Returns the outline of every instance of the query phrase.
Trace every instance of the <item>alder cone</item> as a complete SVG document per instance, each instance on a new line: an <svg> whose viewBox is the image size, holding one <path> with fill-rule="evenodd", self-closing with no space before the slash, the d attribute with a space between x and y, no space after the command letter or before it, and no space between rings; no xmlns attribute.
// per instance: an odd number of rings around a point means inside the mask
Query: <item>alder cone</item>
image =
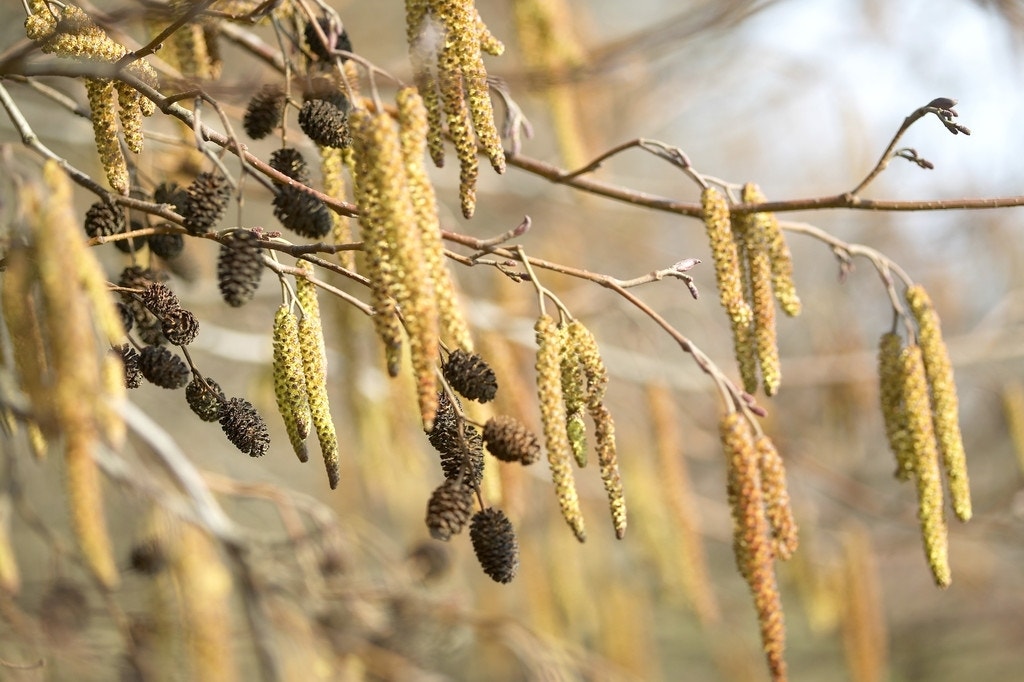
<svg viewBox="0 0 1024 682"><path fill-rule="evenodd" d="M269 165L274 169L292 179L302 184L308 185L310 181L310 174L308 165L301 153L294 148L288 147L284 147L273 152L269 160Z"/></svg>
<svg viewBox="0 0 1024 682"><path fill-rule="evenodd" d="M448 541L452 535L460 533L472 516L474 492L473 488L464 483L449 479L440 485L431 495L427 508L426 523L432 537L437 540Z"/></svg>
<svg viewBox="0 0 1024 682"><path fill-rule="evenodd" d="M256 409L251 403L244 399L235 397L230 399L221 405L219 419L221 426L229 441L242 452L252 457L259 457L265 454L269 448L270 440L268 429L266 424Z"/></svg>
<svg viewBox="0 0 1024 682"><path fill-rule="evenodd" d="M273 201L274 213L283 226L293 231L298 235L311 239L319 239L329 235L333 227L333 222L329 209L317 198L303 191L290 186L281 186Z"/></svg>
<svg viewBox="0 0 1024 682"><path fill-rule="evenodd" d="M152 383L163 388L172 389L182 388L188 383L191 372L187 364L165 347L157 345L150 345L143 348L140 357L139 365L143 376Z"/></svg>
<svg viewBox="0 0 1024 682"><path fill-rule="evenodd" d="M258 91L249 102L243 120L243 126L248 136L255 140L267 137L281 123L285 102L285 93L279 84L266 84Z"/></svg>
<svg viewBox="0 0 1024 682"><path fill-rule="evenodd" d="M330 99L315 98L306 100L299 114L298 121L301 129L313 142L322 147L333 148L342 148L349 147L352 141L350 135L347 116L345 110L337 105Z"/></svg>
<svg viewBox="0 0 1024 682"><path fill-rule="evenodd" d="M221 406L227 401L226 397L218 383L208 377L204 378L206 383L212 391L207 389L202 380L197 377L190 381L185 390L186 400L191 410L202 420L206 422L214 422L219 420Z"/></svg>
<svg viewBox="0 0 1024 682"><path fill-rule="evenodd" d="M494 372L491 368L479 355L468 353L460 349L455 349L451 354L442 368L444 377L455 390L468 399L484 403L494 399L498 386Z"/></svg>
<svg viewBox="0 0 1024 682"><path fill-rule="evenodd" d="M228 236L220 248L217 267L218 283L223 299L233 307L239 307L252 300L259 285L263 270L262 253L258 238L252 232L235 232Z"/></svg>
<svg viewBox="0 0 1024 682"><path fill-rule="evenodd" d="M226 209L232 193L232 188L224 176L208 172L201 172L186 191L186 199L183 207L184 225L191 234L202 235L209 231L222 217Z"/></svg>
<svg viewBox="0 0 1024 682"><path fill-rule="evenodd" d="M518 462L524 465L532 464L540 459L541 453L541 447L537 437L518 420L508 415L499 415L488 420L483 431L483 438L489 452L498 459L507 462Z"/></svg>
<svg viewBox="0 0 1024 682"><path fill-rule="evenodd" d="M84 228L87 235L92 238L110 236L124 232L126 224L123 213L119 208L105 201L93 203L86 213Z"/></svg>
<svg viewBox="0 0 1024 682"><path fill-rule="evenodd" d="M503 511L494 507L478 511L472 518L470 530L471 542L475 553L485 573L495 581L501 583L510 583L515 576L519 563L519 555L518 544L513 526Z"/></svg>

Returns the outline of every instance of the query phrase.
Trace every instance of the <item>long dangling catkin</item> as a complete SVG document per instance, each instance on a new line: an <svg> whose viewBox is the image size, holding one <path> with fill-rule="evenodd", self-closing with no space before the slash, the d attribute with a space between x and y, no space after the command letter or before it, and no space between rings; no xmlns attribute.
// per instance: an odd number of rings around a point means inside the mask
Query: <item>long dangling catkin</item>
<svg viewBox="0 0 1024 682"><path fill-rule="evenodd" d="M716 189L709 187L703 190L701 198L704 221L714 262L720 303L734 322L748 324L753 318L751 309L744 297L743 281L737 249L732 230L728 204L724 196Z"/></svg>
<svg viewBox="0 0 1024 682"><path fill-rule="evenodd" d="M1003 407L1005 418L1017 458L1019 471L1024 474L1024 385L1018 380L1007 383L1002 390Z"/></svg>
<svg viewBox="0 0 1024 682"><path fill-rule="evenodd" d="M478 176L477 141L472 129L471 113L463 89L463 76L460 70L460 59L453 45L448 45L440 52L438 77L442 103L445 111L448 133L452 139L460 165L459 193L462 213L467 219L474 215L476 204L476 187Z"/></svg>
<svg viewBox="0 0 1024 682"><path fill-rule="evenodd" d="M298 331L298 322L295 315L286 304L281 304L275 316L273 331L273 369L275 396L279 412L285 424L287 434L294 451L301 463L309 460L305 440L309 433L311 417Z"/></svg>
<svg viewBox="0 0 1024 682"><path fill-rule="evenodd" d="M438 84L436 59L439 47L439 28L430 12L430 0L406 0L406 16L407 38L415 84L426 108L428 126L427 143L429 154L434 164L438 167L444 166L444 148L442 122L443 107Z"/></svg>
<svg viewBox="0 0 1024 682"><path fill-rule="evenodd" d="M762 435L756 441L755 445L759 459L761 482L767 516L771 530L771 539L773 554L784 561L789 559L798 547L798 529L791 506L787 487L785 466L781 456L771 439L766 435Z"/></svg>
<svg viewBox="0 0 1024 682"><path fill-rule="evenodd" d="M742 234L750 291L749 303L752 311L754 323L754 342L765 393L769 396L777 394L781 380L781 370L776 332L775 303L772 292L772 272L767 214L750 214L735 222ZM763 197L754 185L748 184L743 187L742 196L744 202L763 200Z"/></svg>
<svg viewBox="0 0 1024 682"><path fill-rule="evenodd" d="M913 470L916 482L919 504L918 514L927 558L936 582L940 587L946 587L952 582L948 559L948 540L943 505L943 493L938 452L933 425L926 373L921 348L916 345L908 345L901 353L904 377L904 401L908 428L913 452Z"/></svg>
<svg viewBox="0 0 1024 682"><path fill-rule="evenodd" d="M49 340L54 377L58 378L48 397L58 427L65 435L66 486L73 528L87 565L104 587L113 588L119 580L104 516L99 474L92 452L101 434L119 438L111 423L108 401L124 395L124 387L109 387L104 381L100 364L110 346L98 342L88 304L84 306L77 287L68 287L68 274L83 272L84 261L95 258L81 240L77 220L71 210L72 186L57 162L48 161L44 168L44 180L48 193L45 200L37 196L28 209L35 214L33 250L38 269L45 335ZM83 400L83 396L96 396L94 400ZM94 261L91 267L100 268Z"/></svg>
<svg viewBox="0 0 1024 682"><path fill-rule="evenodd" d="M595 426L595 444L601 476L608 498L616 536L619 540L624 536L627 523L626 507L618 464L614 425L610 412L604 404L604 398L608 382L608 373L602 358L595 338L590 330L577 319L573 319L568 325L568 343L574 349L586 386L585 400L588 411Z"/></svg>
<svg viewBox="0 0 1024 682"><path fill-rule="evenodd" d="M139 92L122 81L115 81L118 101L118 113L126 146L136 154L141 153L143 146L143 139L142 122L143 114L141 106L142 97Z"/></svg>
<svg viewBox="0 0 1024 682"><path fill-rule="evenodd" d="M236 679L233 651L231 612L232 577L210 536L204 531L190 524L180 524L169 567L178 588L177 593L180 600L190 678L199 682L229 682Z"/></svg>
<svg viewBox="0 0 1024 682"><path fill-rule="evenodd" d="M115 116L115 101L116 95L114 83L107 79L90 79L85 79L97 151L111 188L121 194L127 194L129 190L129 178L127 164L120 147Z"/></svg>
<svg viewBox="0 0 1024 682"><path fill-rule="evenodd" d="M901 480L909 480L913 473L913 462L914 456L911 438L907 426L907 417L904 402L904 386L906 379L903 372L903 362L901 358L902 343L898 334L891 332L883 334L879 343L878 364L881 409L887 438L891 450L896 460L895 476Z"/></svg>
<svg viewBox="0 0 1024 682"><path fill-rule="evenodd" d="M542 315L537 321L535 327L538 349L536 359L536 372L538 396L549 465L562 515L581 543L586 539L585 528L571 466L572 451L565 429L566 415L561 383L561 353L562 337L553 319L547 315Z"/></svg>
<svg viewBox="0 0 1024 682"><path fill-rule="evenodd" d="M907 288L906 299L917 322L919 331L919 341L931 396L934 428L949 483L949 490L954 511L961 521L967 522L972 516L968 471L959 422L958 399L952 366L946 345L942 337L939 318L925 289L920 284Z"/></svg>
<svg viewBox="0 0 1024 682"><path fill-rule="evenodd" d="M781 601L775 575L769 523L765 510L758 453L749 424L741 414L733 412L724 416L720 425L720 436L728 462L728 494L734 522L734 550L738 568L750 587L759 621L763 648L773 680L786 680L786 663L784 659L785 631Z"/></svg>
<svg viewBox="0 0 1024 682"><path fill-rule="evenodd" d="M423 100L414 88L403 88L396 96L402 150L409 190L421 239L425 269L433 283L437 304L441 334L453 347L470 353L474 351L473 341L459 301L450 271L446 267L435 193L424 164L424 152L429 135L428 113Z"/></svg>
<svg viewBox="0 0 1024 682"><path fill-rule="evenodd" d="M352 152L342 149L323 146L320 150L321 160L321 170L324 194L337 199L344 199L346 190L346 185L343 172L345 167L344 156ZM331 243L337 245L350 243L353 239L349 217L332 210L331 215L332 224ZM351 270L355 270L355 252L351 250L344 250L336 252L336 257L340 265L345 268Z"/></svg>
<svg viewBox="0 0 1024 682"><path fill-rule="evenodd" d="M334 490L340 482L340 469L337 434L331 417L326 378L327 363L322 324L315 285L304 277L296 277L296 296L303 313L297 330L312 424L317 433L330 486ZM302 260L297 267L311 273L313 268Z"/></svg>
<svg viewBox="0 0 1024 682"><path fill-rule="evenodd" d="M793 281L793 267L791 254L774 213L758 213L753 216L761 225L768 249L772 275L771 279L774 295L784 313L792 317L800 314L802 306ZM744 186L742 199L746 203L763 203L767 199L756 184L750 183Z"/></svg>

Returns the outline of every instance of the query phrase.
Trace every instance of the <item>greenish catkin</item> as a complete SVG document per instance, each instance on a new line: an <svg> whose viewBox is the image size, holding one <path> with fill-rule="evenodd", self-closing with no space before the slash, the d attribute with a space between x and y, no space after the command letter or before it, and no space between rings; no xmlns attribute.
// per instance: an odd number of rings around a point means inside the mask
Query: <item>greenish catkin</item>
<svg viewBox="0 0 1024 682"><path fill-rule="evenodd" d="M301 462L308 462L308 453L305 441L310 429L311 415L299 337L299 324L297 318L287 305L281 305L276 313L273 328L273 372L275 396L279 412L284 422L289 440L296 455Z"/></svg>
<svg viewBox="0 0 1024 682"><path fill-rule="evenodd" d="M958 397L948 350L942 336L939 318L925 289L920 284L907 288L906 299L918 324L920 346L929 386L935 434L942 456L943 464L949 483L949 490L954 511L960 520L966 522L972 517L972 509L966 459L959 422Z"/></svg>
<svg viewBox="0 0 1024 682"><path fill-rule="evenodd" d="M951 575L948 559L948 547L947 530L944 514L943 493L938 451L933 424L926 372L921 349L918 345L909 345L902 350L901 357L905 379L904 386L904 402L913 455L913 469L919 501L918 515L927 559L936 583L941 587L947 587L951 582Z"/></svg>

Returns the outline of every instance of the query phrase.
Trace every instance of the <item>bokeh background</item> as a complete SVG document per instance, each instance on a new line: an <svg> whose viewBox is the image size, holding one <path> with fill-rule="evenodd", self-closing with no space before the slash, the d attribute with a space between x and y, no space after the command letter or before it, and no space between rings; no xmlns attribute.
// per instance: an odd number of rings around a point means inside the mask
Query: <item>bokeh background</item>
<svg viewBox="0 0 1024 682"><path fill-rule="evenodd" d="M284 679L510 680L765 680L751 598L734 565L714 386L656 326L612 293L588 282L550 274L544 280L596 334L612 374L608 400L616 421L631 526L624 541L615 541L594 468L577 474L591 537L579 545L561 520L543 465L526 471L490 464L483 494L510 512L518 532L522 567L512 585L496 585L480 572L466 537L432 542L422 521L427 498L442 477L435 454L420 431L410 382L387 380L368 321L324 294L332 410L341 438L343 483L332 493L316 461L301 467L289 452L272 400L269 333L280 290L268 275L254 304L228 311L216 292L212 244L198 243L174 280L183 301L202 321L194 359L232 395L245 395L265 413L276 441L269 456L251 461L227 444L216 425L197 423L181 396L147 385L130 395L202 469L230 515L250 532L259 587L276 639ZM914 488L895 479L878 412L874 349L893 316L880 279L865 260L842 280L831 248L807 236L789 236L804 314L779 321L784 388L767 406L766 425L787 461L791 496L801 529L801 550L779 573L788 630L788 658L792 680L1013 680L1024 670L1024 314L1020 208L895 214L836 210L779 215L883 251L932 292L955 365L976 513L969 525L950 524L951 588L934 588L919 539ZM920 121L902 142L935 164L929 172L897 159L864 196L906 200L1020 195L1024 6L1012 0L696 2L565 0L543 4L557 17L550 54L518 42L515 0L477 0L481 15L509 50L487 67L505 80L534 127L521 153L572 169L619 143L642 136L680 147L700 172L734 182L756 181L772 200L832 195L856 187L908 113L938 96L954 97L971 137L950 135L934 118ZM33 462L20 435L0 441L3 465L0 518L11 537L22 579L0 615L0 679L187 679L187 671L152 653L152 667L126 663L123 632L139 633L159 609L150 576L128 570L121 591L107 599L94 589L75 558L59 491L59 457ZM692 273L703 295L697 301L675 280L647 285L636 292L735 377L727 320L718 305L703 226L696 220L585 195L510 167L505 177L482 172L477 217L458 217L457 168L435 172L445 228L488 238L531 216L534 228L521 239L530 254L627 279L693 256L705 261ZM534 291L487 268L454 266L484 355L495 364L501 388L495 409L539 426L532 377ZM408 82L402 2L333 1L359 54ZM89 125L12 82L8 87L45 143L90 173L98 173ZM640 191L695 202L699 189L675 168L635 149L606 162L595 176ZM227 46L225 75L207 89L235 116L259 84L277 77L237 47ZM108 514L124 562L146 532L151 501L129 486L110 485ZM8 174L0 193L3 223L18 218L13 177L37 175L39 165L6 120L0 123L0 152ZM182 172L173 123L152 121L155 132L141 163L152 179ZM253 639L238 595L235 612L225 615L242 679L257 679ZM273 225L267 192L254 185L223 225ZM0 53L20 41L21 7L12 2L1 10ZM134 439L126 455L147 471L156 468L144 442ZM113 277L126 262L113 249L102 255ZM54 79L53 85L84 102L80 85ZM108 12L138 10L131 2L95 3ZM40 626L26 630L17 613Z"/></svg>

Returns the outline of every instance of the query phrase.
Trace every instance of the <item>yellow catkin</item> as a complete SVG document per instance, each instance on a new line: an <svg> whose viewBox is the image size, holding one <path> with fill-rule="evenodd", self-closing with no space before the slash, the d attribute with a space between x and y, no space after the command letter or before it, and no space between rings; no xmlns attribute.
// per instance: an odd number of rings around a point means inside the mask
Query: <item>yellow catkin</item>
<svg viewBox="0 0 1024 682"><path fill-rule="evenodd" d="M129 176L126 161L122 153L117 132L117 124L115 116L115 105L116 95L114 83L106 79L85 79L93 125L96 148L111 188L121 194L127 194L129 189Z"/></svg>
<svg viewBox="0 0 1024 682"><path fill-rule="evenodd" d="M627 524L627 512L623 488L618 463L614 424L611 414L603 404L591 409L591 416L595 425L595 447L597 454L601 478L609 501L609 505L616 537L621 540L625 535Z"/></svg>
<svg viewBox="0 0 1024 682"><path fill-rule="evenodd" d="M728 462L728 493L734 524L734 551L738 567L752 593L760 627L762 643L772 680L786 680L786 664L784 659L785 631L781 601L775 575L769 523L765 510L758 454L749 423L740 413L729 413L723 417L720 426L720 436Z"/></svg>
<svg viewBox="0 0 1024 682"><path fill-rule="evenodd" d="M177 541L172 549L171 572L178 587L187 657L190 668L190 679L200 682L228 682L237 679L233 651L233 635L230 616L231 612L232 578L214 542L206 532L190 524L183 524L179 530Z"/></svg>
<svg viewBox="0 0 1024 682"><path fill-rule="evenodd" d="M710 187L703 190L701 197L703 216L715 269L720 302L734 323L749 325L753 318L751 310L744 297L742 276L736 243L732 231L728 204L724 196L716 189Z"/></svg>
<svg viewBox="0 0 1024 682"><path fill-rule="evenodd" d="M353 151L356 170L354 194L359 211L359 217L367 274L370 280L371 300L375 313L373 320L376 331L385 348L388 370L391 376L397 376L399 369L398 359L401 342L395 339L395 302L393 296L397 285L396 268L386 228L389 215L386 203L392 199L383 194L383 189L393 185L382 176L392 167L383 164L377 156L381 146L375 138L376 122L372 114L364 110L358 109L350 113L350 128L353 140Z"/></svg>
<svg viewBox="0 0 1024 682"><path fill-rule="evenodd" d="M1005 417L1017 457L1019 470L1024 474L1024 383L1017 381L1013 381L1004 386L1002 393Z"/></svg>
<svg viewBox="0 0 1024 682"><path fill-rule="evenodd" d="M770 246L766 214L753 214L736 221L736 225L742 233L749 286L749 301L754 323L753 333L755 350L761 372L762 381L765 393L770 396L777 394L781 381L781 369L776 332L775 303L772 292L772 270L769 250ZM754 185L748 184L743 187L742 197L745 202L764 199Z"/></svg>
<svg viewBox="0 0 1024 682"><path fill-rule="evenodd" d="M44 339L39 317L39 310L34 292L37 282L38 274L28 249L17 246L9 250L0 293L0 306L10 339L14 365L17 370L21 387L27 395L32 406L35 418L50 428L54 427L52 405L49 399L49 363L44 351L48 344Z"/></svg>
<svg viewBox="0 0 1024 682"><path fill-rule="evenodd" d="M65 435L65 479L73 529L87 564L101 584L109 588L116 586L118 575L104 518L99 474L91 455L100 435L100 428L109 428L107 411L109 406L101 371L101 358L106 356L107 346L98 342L89 305L84 305L77 286L68 286L68 275L82 272L84 259L93 259L92 253L85 249L71 204L72 196L70 182L56 161L48 161L44 167L45 201L39 196L28 209L35 217L32 248L38 270L40 298L43 305L41 320L49 345L54 381L47 400L54 415L57 429ZM97 396L98 400L83 400L81 396Z"/></svg>
<svg viewBox="0 0 1024 682"><path fill-rule="evenodd" d="M429 277L433 283L437 304L441 334L452 348L460 348L468 352L473 352L473 341L459 301L451 274L445 263L444 249L435 193L424 164L424 154L429 130L427 112L422 99L414 88L403 88L396 96L400 129L402 153L405 165L410 197L412 201L422 245L424 262Z"/></svg>
<svg viewBox="0 0 1024 682"><path fill-rule="evenodd" d="M541 315L535 326L538 348L535 365L539 402L548 460L556 495L564 518L580 542L586 539L585 527L571 467L571 448L565 429L566 415L561 383L561 354L562 336L551 316Z"/></svg>
<svg viewBox="0 0 1024 682"><path fill-rule="evenodd" d="M589 409L593 410L603 402L608 382L608 373L600 354L596 340L591 331L577 319L573 319L568 326L569 338L576 350L581 368L586 381L586 402Z"/></svg>
<svg viewBox="0 0 1024 682"><path fill-rule="evenodd" d="M369 261L375 266L370 275L375 287L398 303L409 339L411 361L415 378L418 401L425 430L431 430L437 407L436 367L438 355L438 316L433 281L425 270L421 236L409 190L398 129L389 115L382 113L358 118L353 114L355 151L362 157L359 161L360 167L374 165L359 174L362 189L356 195L372 194L375 200L367 206L371 211L360 217Z"/></svg>
<svg viewBox="0 0 1024 682"><path fill-rule="evenodd" d="M199 20L194 19L180 28L168 38L166 47L173 56L173 62L183 76L204 79L212 77L211 66L212 62L202 24ZM190 2L178 1L170 3L170 7L175 17L179 17L189 9Z"/></svg>
<svg viewBox="0 0 1024 682"><path fill-rule="evenodd" d="M896 460L895 476L902 480L909 480L913 473L913 454L912 443L907 426L907 418L903 401L905 379L901 354L902 343L898 334L891 332L883 334L879 343L878 364L881 409L887 438L890 448Z"/></svg>
<svg viewBox="0 0 1024 682"><path fill-rule="evenodd" d="M346 190L346 183L344 177L345 162L344 157L350 150L336 148L320 147L321 162L320 166L323 183L323 192L329 196L340 200L345 198ZM332 224L331 243L338 245L352 242L353 238L349 217L331 210ZM350 250L345 250L336 252L336 257L340 265L345 268L351 270L355 270L355 252Z"/></svg>
<svg viewBox="0 0 1024 682"><path fill-rule="evenodd" d="M410 57L416 86L422 98L427 114L428 127L427 144L430 157L436 166L441 167L444 163L444 148L442 122L443 116L443 108L437 75L437 55L440 49L442 28L430 14L430 0L406 0L406 26Z"/></svg>
<svg viewBox="0 0 1024 682"><path fill-rule="evenodd" d="M927 558L935 580L940 587L946 587L952 582L948 559L948 543L943 504L943 493L938 451L933 425L926 373L921 350L917 345L909 345L901 353L904 376L904 401L908 428L914 457L913 464L919 503L918 515Z"/></svg>
<svg viewBox="0 0 1024 682"><path fill-rule="evenodd" d="M143 116L141 105L142 98L138 91L118 80L115 84L118 100L118 114L126 146L134 153L141 153L143 146L142 120Z"/></svg>
<svg viewBox="0 0 1024 682"><path fill-rule="evenodd" d="M720 620L720 611L711 581L701 530L700 506L694 493L685 458L682 453L682 441L675 404L668 389L661 385L652 385L647 388L647 405L656 445L657 469L661 477L660 489L667 499L668 512L678 543L678 568L683 589L700 623L707 628Z"/></svg>
<svg viewBox="0 0 1024 682"><path fill-rule="evenodd" d="M858 527L843 534L842 591L844 616L841 620L844 648L852 682L872 682L887 679L888 648L887 643L887 628L876 558L869 534L865 528Z"/></svg>
<svg viewBox="0 0 1024 682"><path fill-rule="evenodd" d="M777 219L773 213L755 213L753 218L761 224L770 257L772 289L781 309L789 316L796 316L800 314L802 306L793 281L793 267L791 254ZM757 185L749 182L743 189L743 202L748 203L762 203L767 200Z"/></svg>
<svg viewBox="0 0 1024 682"><path fill-rule="evenodd" d="M570 338L569 326L560 326L559 331L562 336L561 374L563 398L567 414L566 429L577 465L582 468L587 465L587 453L586 424L584 418L584 412L586 408L585 379L580 363L579 348Z"/></svg>
<svg viewBox="0 0 1024 682"><path fill-rule="evenodd" d="M5 492L0 497L0 590L10 594L15 594L20 590L21 582L21 576L11 535L11 526L13 507L10 494Z"/></svg>
<svg viewBox="0 0 1024 682"><path fill-rule="evenodd" d="M327 362L322 323L315 285L304 277L296 277L297 299L303 314L298 324L298 338L304 372L311 421L318 437L330 486L334 490L340 482L340 470L337 435L331 416L327 387ZM299 268L312 273L312 266L300 261Z"/></svg>
<svg viewBox="0 0 1024 682"><path fill-rule="evenodd" d="M502 41L492 34L486 25L478 11L474 10L476 27L478 33L480 49L487 54L494 56L500 56L504 53L505 47Z"/></svg>
<svg viewBox="0 0 1024 682"><path fill-rule="evenodd" d="M464 217L471 218L475 212L476 202L476 187L478 175L477 142L473 132L471 115L463 88L463 76L459 69L460 61L454 47L447 47L440 52L438 77L442 103L445 111L448 133L452 139L460 165L460 181L459 186L461 210Z"/></svg>
<svg viewBox="0 0 1024 682"><path fill-rule="evenodd" d="M785 466L781 456L771 439L765 434L757 439L755 444L759 458L761 482L765 505L772 536L772 546L775 557L788 561L798 547L798 529L791 506L786 480Z"/></svg>
<svg viewBox="0 0 1024 682"><path fill-rule="evenodd" d="M463 71L464 84L467 91L467 97L475 134L482 150L487 156L493 169L498 173L504 173L506 168L504 152L494 118L494 112L487 82L487 74L479 47L477 42L477 49L470 51L468 55L464 56Z"/></svg>
<svg viewBox="0 0 1024 682"><path fill-rule="evenodd" d="M907 288L906 299L918 324L920 346L930 391L934 428L949 484L949 490L954 511L961 521L968 521L972 514L968 472L959 421L958 397L948 350L942 336L939 318L925 289L920 284Z"/></svg>
<svg viewBox="0 0 1024 682"><path fill-rule="evenodd" d="M298 459L302 462L308 461L308 454L305 440L309 433L311 417L298 331L298 320L288 306L283 304L278 310L275 316L273 330L273 371L275 396L279 412L284 422L289 440Z"/></svg>

